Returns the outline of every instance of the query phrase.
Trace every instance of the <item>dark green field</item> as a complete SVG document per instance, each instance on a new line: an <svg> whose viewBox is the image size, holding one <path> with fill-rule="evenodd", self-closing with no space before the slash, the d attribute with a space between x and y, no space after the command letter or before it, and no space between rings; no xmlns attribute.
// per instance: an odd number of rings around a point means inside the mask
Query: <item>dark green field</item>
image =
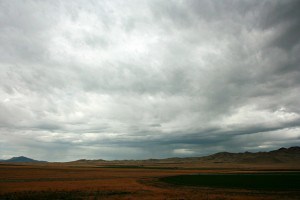
<svg viewBox="0 0 300 200"><path fill-rule="evenodd" d="M161 178L160 180L167 183L176 185L189 186L214 187L223 188L241 188L245 189L266 190L295 190L300 191L300 173L264 173L262 174L206 174L184 175L174 176Z"/></svg>

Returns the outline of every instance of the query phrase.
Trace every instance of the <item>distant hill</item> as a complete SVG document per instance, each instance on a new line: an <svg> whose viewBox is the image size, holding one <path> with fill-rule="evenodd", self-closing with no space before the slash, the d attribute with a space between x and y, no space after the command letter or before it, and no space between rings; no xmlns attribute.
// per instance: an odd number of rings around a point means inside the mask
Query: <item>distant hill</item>
<svg viewBox="0 0 300 200"><path fill-rule="evenodd" d="M291 147L289 148L280 148L280 149L267 152L258 152L254 153L250 152L239 153L221 152L207 156L199 157L192 157L178 158L178 157L162 159L135 160L122 160L106 161L101 159L97 160L88 160L84 159L73 161L68 163L79 164L97 163L100 164L125 164L123 163L132 164L136 164L173 163L200 163L198 162L205 163L243 163L262 164L267 163L265 164L294 163L300 163L300 147Z"/></svg>
<svg viewBox="0 0 300 200"><path fill-rule="evenodd" d="M100 159L94 160L89 160L83 159L75 161L66 162L72 164L104 164L108 165L113 164L121 164L119 165L128 164L140 165L147 164L155 164L163 163L167 164L193 163L232 163L271 164L289 163L298 165L300 162L300 147L291 147L289 148L282 148L275 150L267 152L254 152L256 153L248 152L238 153L222 152L216 153L208 156L198 157L191 157L179 158L177 157L173 158L159 159L137 160L120 160L108 161ZM0 160L0 162L21 163L29 163L46 162L44 161L40 161L29 158L22 156L18 157L14 157L7 160Z"/></svg>
<svg viewBox="0 0 300 200"><path fill-rule="evenodd" d="M9 159L5 160L0 160L0 162L9 162L14 163L18 162L16 163L31 162L46 162L44 161L40 161L29 158L22 156L18 156L20 157L13 157Z"/></svg>
<svg viewBox="0 0 300 200"><path fill-rule="evenodd" d="M281 148L277 150L266 152L262 152L250 153L252 152L236 153L222 152L211 155L210 156L200 157L199 160L207 162L222 163L287 163L300 162L300 147L292 147L288 148Z"/></svg>

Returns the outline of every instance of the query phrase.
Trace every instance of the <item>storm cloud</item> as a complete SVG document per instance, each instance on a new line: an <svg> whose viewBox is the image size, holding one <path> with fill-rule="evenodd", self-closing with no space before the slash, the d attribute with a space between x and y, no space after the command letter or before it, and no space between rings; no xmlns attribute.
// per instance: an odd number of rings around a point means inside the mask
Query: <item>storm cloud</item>
<svg viewBox="0 0 300 200"><path fill-rule="evenodd" d="M221 151L259 151L300 144L300 36L300 1L259 0L239 1L228 0L218 1L204 0L172 1L144 0L114 1L51 1L34 1L0 0L0 159L20 155L51 161L65 161L83 158L90 159L138 159L186 156L200 156Z"/></svg>

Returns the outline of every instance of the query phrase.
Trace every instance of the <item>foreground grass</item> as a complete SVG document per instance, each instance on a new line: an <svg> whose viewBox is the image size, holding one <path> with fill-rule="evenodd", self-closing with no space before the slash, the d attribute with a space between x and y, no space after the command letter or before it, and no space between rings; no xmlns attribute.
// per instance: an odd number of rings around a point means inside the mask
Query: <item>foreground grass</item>
<svg viewBox="0 0 300 200"><path fill-rule="evenodd" d="M300 173L267 173L263 174L206 174L184 175L174 176L161 178L160 180L167 183L172 184L186 186L199 186L206 187L229 188L249 189L262 190L300 190Z"/></svg>
<svg viewBox="0 0 300 200"><path fill-rule="evenodd" d="M116 196L120 196L130 194L129 192L123 191L78 191L80 190L72 191L53 191L49 190L47 191L31 191L17 192L0 195L0 199L3 200L39 200L43 199L58 200L76 200L91 199L96 200L104 198L102 197Z"/></svg>

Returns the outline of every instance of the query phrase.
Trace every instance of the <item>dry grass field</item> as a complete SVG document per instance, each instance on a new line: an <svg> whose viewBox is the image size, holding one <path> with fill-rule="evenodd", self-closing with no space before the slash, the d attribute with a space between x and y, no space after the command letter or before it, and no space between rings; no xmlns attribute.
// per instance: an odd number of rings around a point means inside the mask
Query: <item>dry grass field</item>
<svg viewBox="0 0 300 200"><path fill-rule="evenodd" d="M13 200L20 199L175 199L198 199L225 200L229 199L236 200L241 199L245 200L258 199L266 200L271 199L300 199L300 193L299 188L288 190L258 190L238 188L191 186L178 185L162 182L159 178L188 174L196 174L200 173L209 174L247 173L248 174L255 173L270 172L275 173L279 171L283 173L291 171L297 174L297 165L290 166L284 165L255 165L251 166L247 165L226 165L216 164L196 166L192 164L175 168L173 164L156 164L139 166L133 165L100 165L96 164L52 163L22 164L17 165L13 164L4 163L0 165L0 199L9 199Z"/></svg>

